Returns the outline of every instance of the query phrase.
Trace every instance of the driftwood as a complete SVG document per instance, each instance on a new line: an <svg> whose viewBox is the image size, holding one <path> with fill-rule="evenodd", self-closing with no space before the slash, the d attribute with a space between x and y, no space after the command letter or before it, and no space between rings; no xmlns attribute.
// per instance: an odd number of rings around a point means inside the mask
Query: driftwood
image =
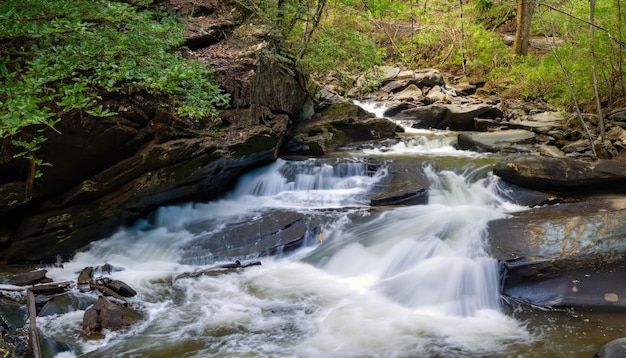
<svg viewBox="0 0 626 358"><path fill-rule="evenodd" d="M204 270L184 273L179 275L174 278L174 282L175 281L182 278L195 278L199 277L203 275L209 275L228 272L238 269L252 266L256 266L261 265L261 261L255 261L248 263L243 264L238 260L233 263L221 265L209 268Z"/></svg>
<svg viewBox="0 0 626 358"><path fill-rule="evenodd" d="M115 298L121 301L126 302L126 299L121 295L116 292L110 288L106 286L94 284L90 287L97 289L104 294Z"/></svg>
<svg viewBox="0 0 626 358"><path fill-rule="evenodd" d="M27 301L29 317L29 342L31 351L34 358L41 358L41 350L36 322L37 313L36 308L36 304L35 293L29 289L27 292Z"/></svg>
<svg viewBox="0 0 626 358"><path fill-rule="evenodd" d="M29 288L28 291L32 292L37 295L52 294L64 293L73 282L74 281L64 281L62 282L57 282L46 284L37 285Z"/></svg>

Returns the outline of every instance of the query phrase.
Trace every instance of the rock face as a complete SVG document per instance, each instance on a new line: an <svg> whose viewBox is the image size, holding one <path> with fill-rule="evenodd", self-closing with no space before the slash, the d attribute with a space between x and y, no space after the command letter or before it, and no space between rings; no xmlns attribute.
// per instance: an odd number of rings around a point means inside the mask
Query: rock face
<svg viewBox="0 0 626 358"><path fill-rule="evenodd" d="M310 119L300 121L290 128L287 134L288 138L283 150L282 154L291 154L321 156L335 148L349 143L395 137L396 124L386 119L379 118L356 105L348 103L339 103L331 105L320 113L314 114Z"/></svg>
<svg viewBox="0 0 626 358"><path fill-rule="evenodd" d="M527 188L557 191L564 191L585 188L599 190L608 190L622 192L626 178L626 166L623 161L610 160L587 161L568 158L555 158L539 156L529 156L500 162L493 169L494 174L514 184Z"/></svg>
<svg viewBox="0 0 626 358"><path fill-rule="evenodd" d="M69 112L57 126L58 133L50 130L44 132L48 138L38 153L43 161L54 165L42 168L43 177L35 181L31 198L25 198L23 181L29 163L21 158L12 158L16 151L8 138L1 143L0 174L0 262L27 262L53 260L56 255L69 256L76 249L94 240L109 235L119 226L129 224L160 206L186 201L213 199L225 192L241 173L273 160L289 121L299 119L308 97L292 62L284 56L279 56L266 27L243 8L230 1L205 1L195 17L189 18L185 3L173 0L163 3L185 14L190 31L188 43L194 49L187 54L212 65L218 82L231 95L232 103L218 118L193 121L182 119L161 108L159 100L137 89L130 89L127 94L104 97L104 103L114 106L119 115L106 118L95 118L76 112Z"/></svg>
<svg viewBox="0 0 626 358"><path fill-rule="evenodd" d="M571 308L586 310L626 309L626 290L622 284L626 269L626 245L623 240L626 230L626 197L622 195L603 195L590 197L576 202L538 208L514 214L510 217L493 221L488 224L488 231L491 255L503 262L502 285L503 294L517 300L541 306Z"/></svg>

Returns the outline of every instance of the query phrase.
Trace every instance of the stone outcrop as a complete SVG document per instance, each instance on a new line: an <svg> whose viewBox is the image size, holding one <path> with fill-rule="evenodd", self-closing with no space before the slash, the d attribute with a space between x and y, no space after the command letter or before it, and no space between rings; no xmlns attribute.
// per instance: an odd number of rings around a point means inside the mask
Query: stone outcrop
<svg viewBox="0 0 626 358"><path fill-rule="evenodd" d="M55 255L68 256L76 249L94 240L111 234L118 226L130 224L159 206L188 201L210 200L224 194L242 173L274 160L289 122L300 118L309 98L290 59L280 54L265 25L233 1L203 1L202 10L190 18L183 2L167 1L163 4L184 13L189 29L188 45L193 48L187 54L213 66L217 82L231 95L231 105L216 118L193 121L180 118L161 107L159 100L138 89L129 89L127 93L104 96L103 103L120 114L106 118L95 118L80 112L70 112L57 124L56 131L46 130L47 140L38 152L41 159L53 165L41 168L43 176L35 181L31 197L25 198L23 179L29 162L13 156L17 150L7 138L1 144L0 175L0 262L38 262L42 260L55 260Z"/></svg>
<svg viewBox="0 0 626 358"><path fill-rule="evenodd" d="M315 113L310 119L299 121L288 129L286 142L283 148L282 154L296 155L320 156L326 154L336 148L350 143L391 138L396 136L397 125L387 119L379 118L356 105L348 103L338 103L331 105L320 113Z"/></svg>
<svg viewBox="0 0 626 358"><path fill-rule="evenodd" d="M626 233L626 197L622 195L591 196L579 201L537 208L530 211L515 213L511 217L495 220L488 224L488 239L491 255L503 262L502 285L502 294L515 300L549 308L572 308L580 310L626 310L626 291L622 283L626 270L626 247L623 238Z"/></svg>
<svg viewBox="0 0 626 358"><path fill-rule="evenodd" d="M623 192L626 181L626 167L623 161L615 160L608 160L588 161L569 158L556 158L541 156L528 156L504 161L497 163L493 169L494 174L514 184L528 188L559 192L585 189L592 190Z"/></svg>

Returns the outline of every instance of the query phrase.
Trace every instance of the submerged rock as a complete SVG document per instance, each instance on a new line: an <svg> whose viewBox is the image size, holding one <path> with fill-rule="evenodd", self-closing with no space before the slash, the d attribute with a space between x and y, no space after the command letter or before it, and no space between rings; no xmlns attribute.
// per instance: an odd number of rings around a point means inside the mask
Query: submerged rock
<svg viewBox="0 0 626 358"><path fill-rule="evenodd" d="M78 295L70 292L69 292L56 296L47 301L38 313L38 317L61 314L72 312L79 310L85 310L95 302L95 299L90 295Z"/></svg>

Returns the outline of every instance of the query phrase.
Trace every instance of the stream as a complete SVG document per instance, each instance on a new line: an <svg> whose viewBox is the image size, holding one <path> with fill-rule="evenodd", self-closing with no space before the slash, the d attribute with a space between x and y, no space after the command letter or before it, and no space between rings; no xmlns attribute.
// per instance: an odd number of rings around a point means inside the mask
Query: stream
<svg viewBox="0 0 626 358"><path fill-rule="evenodd" d="M107 276L126 282L139 293L129 301L147 317L127 330L107 333L104 339L88 340L81 333L83 310L37 318L41 335L49 340L69 343L67 350L57 349L56 357L513 357L590 357L606 341L624 335L622 326L611 315L525 310L504 303L500 298L498 262L489 256L484 243L486 223L517 211L530 210L505 200L498 180L489 169L501 157L455 150L456 133L444 131L406 130L399 142L382 145L365 145L336 153L332 159L281 160L243 176L232 191L217 201L163 207L146 219L90 246L61 267L49 267L47 276L57 281L74 280L84 267L108 264L119 269ZM276 212L295 213L305 217L306 235L296 248L275 251L273 256L218 257L207 238L215 238L234 225L255 223ZM400 160L407 169L418 170L429 191L427 205L370 207L371 196L385 192L392 164ZM183 275L232 261L260 260L262 265L198 276Z"/></svg>

